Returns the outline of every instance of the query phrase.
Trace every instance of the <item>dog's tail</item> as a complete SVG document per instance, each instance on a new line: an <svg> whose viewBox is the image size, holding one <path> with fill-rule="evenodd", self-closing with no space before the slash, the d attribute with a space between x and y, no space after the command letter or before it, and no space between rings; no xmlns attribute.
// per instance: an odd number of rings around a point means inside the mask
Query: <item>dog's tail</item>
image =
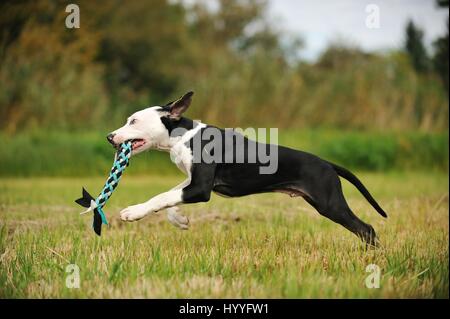
<svg viewBox="0 0 450 319"><path fill-rule="evenodd" d="M344 178L353 184L362 194L366 199L375 209L380 215L386 218L387 218L387 214L386 213L379 205L359 179L352 173L348 170L344 168L330 162L328 162L334 169L337 173L340 176Z"/></svg>

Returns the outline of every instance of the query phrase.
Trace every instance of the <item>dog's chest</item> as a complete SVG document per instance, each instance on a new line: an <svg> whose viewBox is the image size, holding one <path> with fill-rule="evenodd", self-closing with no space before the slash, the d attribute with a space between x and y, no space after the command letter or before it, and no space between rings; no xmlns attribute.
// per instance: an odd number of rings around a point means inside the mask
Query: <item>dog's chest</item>
<svg viewBox="0 0 450 319"><path fill-rule="evenodd" d="M192 151L190 148L183 143L177 143L170 151L170 156L171 160L175 163L180 170L189 175L191 170L193 158Z"/></svg>
<svg viewBox="0 0 450 319"><path fill-rule="evenodd" d="M186 174L190 176L193 160L193 154L192 150L189 146L189 141L197 134L207 125L200 123L195 125L193 129L189 130L180 137L178 141L170 150L170 156L172 161L176 164L178 168Z"/></svg>

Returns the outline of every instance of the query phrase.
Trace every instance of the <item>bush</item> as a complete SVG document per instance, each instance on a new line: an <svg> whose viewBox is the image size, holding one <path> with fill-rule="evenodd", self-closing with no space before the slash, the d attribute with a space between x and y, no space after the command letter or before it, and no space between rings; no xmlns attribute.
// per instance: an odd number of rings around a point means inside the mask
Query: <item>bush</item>
<svg viewBox="0 0 450 319"><path fill-rule="evenodd" d="M55 133L35 133L21 134L14 137L1 136L5 147L8 151L0 158L0 176L107 176L113 163L114 149L106 141L104 133ZM161 152L152 152L144 154L138 157L146 157L147 160L135 159L127 170L127 174L135 172L144 173L174 173L177 169L171 166L170 158Z"/></svg>
<svg viewBox="0 0 450 319"><path fill-rule="evenodd" d="M328 139L319 144L317 153L324 157L341 164L349 168L366 170L409 169L431 169L448 170L448 135L444 134L433 134L413 133L391 134L344 133L336 136L332 139Z"/></svg>
<svg viewBox="0 0 450 319"><path fill-rule="evenodd" d="M432 170L448 171L448 134L390 133L339 132L333 131L288 131L282 130L279 137L279 144L310 152L348 168L360 170ZM112 164L114 151L105 139L105 133L96 132L86 133L66 133L52 132L40 133L24 133L14 136L0 134L4 149L8 151L0 156L0 176L90 176L94 175L107 176ZM168 154L154 151L138 155L127 170L127 174L175 174L179 171L171 161Z"/></svg>

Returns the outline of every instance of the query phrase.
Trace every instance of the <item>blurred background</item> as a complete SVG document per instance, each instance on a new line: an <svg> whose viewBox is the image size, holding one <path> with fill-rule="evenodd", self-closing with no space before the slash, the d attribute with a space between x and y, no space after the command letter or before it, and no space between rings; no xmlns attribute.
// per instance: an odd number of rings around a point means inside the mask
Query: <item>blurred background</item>
<svg viewBox="0 0 450 319"><path fill-rule="evenodd" d="M374 1L379 7L379 29L366 26L367 13L365 1L320 2L312 1L224 0L78 1L74 2L80 7L80 29L68 29L65 25L67 1L3 1L0 5L0 137L4 151L0 159L0 176L54 176L107 175L115 152L106 142L106 134L124 123L128 115L144 107L166 103L190 90L195 91L194 101L186 116L223 127L279 127L279 143L315 153L327 159L356 170L434 170L448 174L448 71L448 1ZM166 154L152 152L141 155L130 166L130 173L171 174L177 172Z"/></svg>

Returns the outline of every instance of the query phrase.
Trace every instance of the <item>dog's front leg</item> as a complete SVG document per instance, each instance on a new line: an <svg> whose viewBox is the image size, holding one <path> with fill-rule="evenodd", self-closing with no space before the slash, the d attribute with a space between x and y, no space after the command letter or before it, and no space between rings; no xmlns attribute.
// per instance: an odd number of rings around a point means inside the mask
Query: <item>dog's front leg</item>
<svg viewBox="0 0 450 319"><path fill-rule="evenodd" d="M189 219L185 216L179 214L179 209L175 206L183 201L182 198L182 189L191 183L191 172L188 173L188 178L173 188L169 191L156 196L145 203L129 206L120 212L121 219L125 221L135 221L140 219L151 213L157 212L167 208L167 215L169 222L182 229L188 229Z"/></svg>
<svg viewBox="0 0 450 319"><path fill-rule="evenodd" d="M172 207L166 208L168 221L173 225L181 229L186 230L189 228L189 220L187 216L181 214L180 212L180 208L176 206Z"/></svg>
<svg viewBox="0 0 450 319"><path fill-rule="evenodd" d="M133 221L141 219L150 213L158 212L160 210L186 203L192 203L205 202L209 201L213 186L215 170L216 165L200 163L193 166L192 173L190 176L189 183L182 183L183 188L173 189L167 192L158 195L152 198L148 201L144 203L128 207L121 211L121 219L125 221Z"/></svg>
<svg viewBox="0 0 450 319"><path fill-rule="evenodd" d="M175 189L158 195L152 198L148 201L144 203L136 205L130 206L126 208L120 212L121 219L125 221L135 221L141 219L150 213L154 213L166 208L175 206L183 202L182 195L182 189Z"/></svg>
<svg viewBox="0 0 450 319"><path fill-rule="evenodd" d="M189 228L189 219L185 216L180 213L180 208L176 206L174 206L166 209L168 221L173 225L181 229L186 230ZM188 179L184 181L178 185L171 189L173 190L177 189L181 189L190 184L191 178L190 173Z"/></svg>

